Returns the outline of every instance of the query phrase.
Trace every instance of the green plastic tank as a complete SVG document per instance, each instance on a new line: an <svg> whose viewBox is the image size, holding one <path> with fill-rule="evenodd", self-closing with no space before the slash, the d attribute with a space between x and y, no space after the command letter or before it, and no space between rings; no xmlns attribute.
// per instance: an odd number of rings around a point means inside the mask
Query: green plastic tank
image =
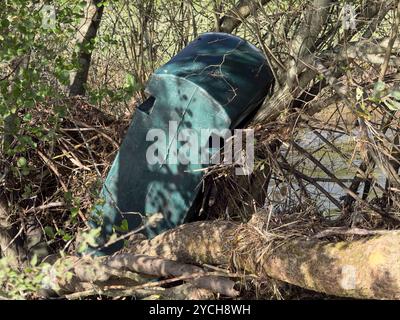
<svg viewBox="0 0 400 320"><path fill-rule="evenodd" d="M109 172L101 192L104 202L93 210L91 223L93 227L101 226L101 234L97 241L100 247L93 249L96 254L110 254L123 247L123 240L104 247L112 233L120 234L138 229L150 237L183 223L198 193L204 170L209 164L191 163L175 163L179 153L178 149L183 143L180 134L186 131L199 132L203 129L223 130L236 128L260 105L273 85L273 77L264 55L259 49L239 37L222 33L205 33L200 36L154 73L147 84L148 99L135 111L131 125ZM209 147L209 137L199 134L197 144L191 145L191 151ZM156 226L146 226L146 218L156 213L161 213L163 218ZM166 147L154 151L155 142ZM157 136L157 132L165 132L165 142L161 136Z"/></svg>

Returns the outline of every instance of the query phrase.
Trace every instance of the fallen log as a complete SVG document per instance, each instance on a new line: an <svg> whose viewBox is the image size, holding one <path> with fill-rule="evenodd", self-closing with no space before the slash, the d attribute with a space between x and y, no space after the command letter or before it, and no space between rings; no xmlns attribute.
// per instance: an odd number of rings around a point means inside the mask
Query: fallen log
<svg viewBox="0 0 400 320"><path fill-rule="evenodd" d="M182 278L198 288L202 288L234 297L238 294L232 287L233 282L227 278L210 276L197 266L203 264L228 266L237 270L256 275L261 278L271 278L301 287L334 296L377 299L400 299L400 231L389 231L361 236L356 240L350 241L328 242L315 237L303 237L291 238L273 237L251 221L246 224L238 224L226 221L209 221L189 223L163 233L150 240L136 242L130 247L110 257L92 258L65 257L59 259L53 266L62 266L59 274L74 275L63 278L58 278L56 282L60 288L59 293L82 291L92 288L94 283L103 288L122 284L128 289L121 292L144 290L149 279L145 275ZM110 279L120 278L120 282Z"/></svg>
<svg viewBox="0 0 400 320"><path fill-rule="evenodd" d="M269 277L308 289L336 296L359 298L386 299L400 299L400 231L394 231L374 236L370 236L353 241L343 241L332 243L315 239L303 239L292 240L281 244L270 252L263 253L263 249L267 245L265 237L251 225L239 225L224 221L210 221L186 224L157 236L150 240L144 240L131 249L134 253L161 257L188 263L228 264L242 270L256 274L261 277Z"/></svg>

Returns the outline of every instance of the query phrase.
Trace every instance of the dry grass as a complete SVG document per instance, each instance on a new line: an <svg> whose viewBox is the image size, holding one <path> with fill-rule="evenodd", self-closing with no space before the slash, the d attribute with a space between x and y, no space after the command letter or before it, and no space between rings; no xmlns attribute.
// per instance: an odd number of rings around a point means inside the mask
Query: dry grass
<svg viewBox="0 0 400 320"><path fill-rule="evenodd" d="M32 169L26 174L8 172L4 180L4 193L7 197L12 209L12 220L26 228L32 224L37 228L41 229L43 237L51 247L51 251L57 252L64 248L68 252L73 250L73 241L62 234L67 234L74 238L80 229L85 228L88 213L95 200L104 178L116 154L122 137L129 122L125 120L116 120L111 116L105 114L92 105L81 99L67 99L60 101L51 101L46 105L38 105L29 126L43 126L46 133L52 132L54 139L47 142L37 141L37 147L29 151L24 155L27 160L27 166ZM49 126L50 118L56 116L52 110L62 110L63 115L55 126ZM3 159L4 166L16 167L17 156ZM50 226L56 234L58 230L63 230L54 237L44 230Z"/></svg>

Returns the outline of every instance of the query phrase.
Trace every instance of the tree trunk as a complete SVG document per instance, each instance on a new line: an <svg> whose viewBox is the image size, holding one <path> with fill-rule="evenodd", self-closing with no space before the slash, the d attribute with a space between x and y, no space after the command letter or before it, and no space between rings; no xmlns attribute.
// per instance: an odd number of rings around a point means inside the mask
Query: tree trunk
<svg viewBox="0 0 400 320"><path fill-rule="evenodd" d="M317 240L292 240L274 249L272 253L261 255L267 244L261 234L257 232L251 224L241 226L225 221L211 221L187 224L166 232L150 240L146 240L134 248L134 252L176 260L187 263L227 264L233 261L235 267L257 275L261 277L269 277L312 290L337 296L360 298L387 299L400 299L400 231L389 232L376 236L353 241L342 241L335 243Z"/></svg>
<svg viewBox="0 0 400 320"><path fill-rule="evenodd" d="M100 24L104 9L104 5L100 5L101 0L90 0L87 7L84 19L79 29L77 36L77 40L76 44L79 46L78 59L79 67L77 71L71 74L70 81L70 89L69 96L85 95L85 89L92 57L92 49L93 41L96 37Z"/></svg>
<svg viewBox="0 0 400 320"><path fill-rule="evenodd" d="M242 22L244 20L249 16L256 10L259 5L263 5L267 4L270 0L261 0L257 1L253 0L240 0L237 6L228 11L226 15L220 20L220 26L218 31L228 33L232 33Z"/></svg>

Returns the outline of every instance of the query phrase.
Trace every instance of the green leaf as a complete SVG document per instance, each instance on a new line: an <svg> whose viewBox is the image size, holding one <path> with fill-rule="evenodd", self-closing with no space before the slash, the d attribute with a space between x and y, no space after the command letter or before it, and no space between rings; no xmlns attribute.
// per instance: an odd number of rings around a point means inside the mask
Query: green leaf
<svg viewBox="0 0 400 320"><path fill-rule="evenodd" d="M390 94L390 96L394 98L395 99L400 101L400 90L393 90Z"/></svg>
<svg viewBox="0 0 400 320"><path fill-rule="evenodd" d="M30 173L30 169L27 167L22 168L22 172L21 170L23 176L28 176Z"/></svg>
<svg viewBox="0 0 400 320"><path fill-rule="evenodd" d="M108 241L109 243L113 243L117 241L116 240L118 239L118 237L116 233L114 233L109 237Z"/></svg>
<svg viewBox="0 0 400 320"><path fill-rule="evenodd" d="M38 262L38 258L36 254L34 254L30 262L30 264L33 268L34 267L36 266Z"/></svg>
<svg viewBox="0 0 400 320"><path fill-rule="evenodd" d="M24 115L23 119L25 122L29 122L32 118L32 114L30 113L28 113Z"/></svg>
<svg viewBox="0 0 400 320"><path fill-rule="evenodd" d="M79 212L79 208L72 208L70 211L71 217L74 218L78 215Z"/></svg>
<svg viewBox="0 0 400 320"><path fill-rule="evenodd" d="M127 87L130 87L135 85L136 83L134 76L131 74L127 74L125 83Z"/></svg>
<svg viewBox="0 0 400 320"><path fill-rule="evenodd" d="M87 2L85 1L81 1L78 5L80 9L84 9L87 5Z"/></svg>
<svg viewBox="0 0 400 320"><path fill-rule="evenodd" d="M378 92L377 93L381 92L385 90L386 84L384 83L385 82L379 81L375 84L374 88L374 92Z"/></svg>
<svg viewBox="0 0 400 320"><path fill-rule="evenodd" d="M63 235L63 239L64 241L68 241L72 239L72 236L70 234L66 233Z"/></svg>
<svg viewBox="0 0 400 320"><path fill-rule="evenodd" d="M361 88L357 87L356 90L356 100L359 101L363 98L363 90Z"/></svg>
<svg viewBox="0 0 400 320"><path fill-rule="evenodd" d="M129 227L127 219L123 219L121 225L119 226L115 226L115 229L118 231L123 232L127 232L129 231Z"/></svg>
<svg viewBox="0 0 400 320"><path fill-rule="evenodd" d="M393 111L397 111L400 110L400 102L398 102L392 99L388 98L384 101L384 103L388 108L389 109Z"/></svg>
<svg viewBox="0 0 400 320"><path fill-rule="evenodd" d="M86 235L85 237L86 243L93 247L99 246L98 245L96 239L99 237L101 230L100 228L97 228L90 230Z"/></svg>
<svg viewBox="0 0 400 320"><path fill-rule="evenodd" d="M44 230L46 235L51 239L54 239L55 237L55 233L53 227L49 226L45 226Z"/></svg>
<svg viewBox="0 0 400 320"><path fill-rule="evenodd" d="M17 166L20 168L25 167L27 165L27 161L25 157L20 157L17 161Z"/></svg>
<svg viewBox="0 0 400 320"><path fill-rule="evenodd" d="M71 203L73 198L72 192L70 191L68 191L64 193L64 198L67 203Z"/></svg>

